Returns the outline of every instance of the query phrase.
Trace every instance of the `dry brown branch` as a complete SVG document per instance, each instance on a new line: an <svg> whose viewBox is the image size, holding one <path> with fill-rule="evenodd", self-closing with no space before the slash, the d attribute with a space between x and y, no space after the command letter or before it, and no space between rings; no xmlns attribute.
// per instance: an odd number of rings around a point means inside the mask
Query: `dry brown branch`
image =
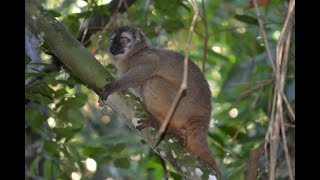
<svg viewBox="0 0 320 180"><path fill-rule="evenodd" d="M295 120L295 114L289 102L288 101L288 100L285 94L283 92L282 96L288 110L289 114L293 120L294 122Z"/></svg>
<svg viewBox="0 0 320 180"><path fill-rule="evenodd" d="M170 107L169 112L168 112L166 117L155 137L155 141L157 145L158 144L161 138L160 138L163 134L164 133L173 114L181 98L183 93L187 88L187 79L188 59L190 51L191 42L192 36L197 18L198 18L199 11L197 6L194 0L191 0L191 4L193 8L194 12L194 13L191 26L190 27L189 33L187 41L186 50L184 60L184 64L183 79L179 90L175 97L175 98L173 102Z"/></svg>
<svg viewBox="0 0 320 180"><path fill-rule="evenodd" d="M281 89L278 89L278 94L280 100L281 97L281 106L280 110L282 111L282 104L284 87L287 70L288 58L289 50L290 46L291 34L293 25L293 21L295 5L295 0L291 0L289 4L288 10L288 14L285 22L283 30L281 33L280 38L278 42L277 49L277 63L278 67L277 68L280 72L280 85ZM290 179L292 180L294 179L293 174L291 167L291 163L287 145L286 135L285 130L283 116L283 112L279 112L280 116L280 121L282 138L284 147L286 160ZM279 55L284 55L282 59L282 56Z"/></svg>
<svg viewBox="0 0 320 180"><path fill-rule="evenodd" d="M293 180L293 175L291 167L290 158L288 151L287 144L286 136L283 117L283 101L284 101L291 116L295 117L293 112L283 92L284 90L287 71L288 57L290 45L292 27L293 27L295 0L291 0L288 9L287 17L284 24L280 37L277 44L276 53L276 65L273 61L270 52L267 39L266 34L261 16L256 0L254 0L254 5L257 13L259 24L260 30L263 36L268 54L270 62L271 62L275 79L272 104L271 111L270 120L268 129L266 133L265 151L267 155L267 150L266 148L268 144L270 145L269 158L269 173L269 179L272 180L276 178L276 174L275 172L277 161L277 150L279 145L280 139L280 127L281 129L281 136L284 146L285 155L290 179Z"/></svg>

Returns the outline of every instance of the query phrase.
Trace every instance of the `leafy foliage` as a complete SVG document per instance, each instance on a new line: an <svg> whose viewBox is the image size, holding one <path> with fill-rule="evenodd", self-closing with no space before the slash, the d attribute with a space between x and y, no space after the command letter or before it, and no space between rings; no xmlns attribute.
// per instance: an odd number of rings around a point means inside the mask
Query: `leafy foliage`
<svg viewBox="0 0 320 180"><path fill-rule="evenodd" d="M26 84L25 88L26 160L26 178L44 177L46 179L69 179L75 173L86 179L126 178L134 175L134 179L162 179L164 171L156 154L146 146L142 145L137 136L118 120L116 115L107 108L101 111L97 109L97 96L83 85L65 66L61 65L55 57L45 53L46 48L42 46L37 51L43 62L34 62L31 55L25 57L25 71ZM248 169L247 163L251 151L264 143L269 120L271 96L274 79L254 9L246 9L247 2L241 1L223 1L204 1L207 19L204 18L200 0L198 4L201 15L198 20L192 42L192 48L190 54L191 59L201 67L203 58L203 49L207 50L207 58L205 75L211 87L212 95L213 112L211 126L208 136L210 146L226 179L245 179ZM191 6L184 0L170 0L140 1L132 1L124 12L119 13L115 20L107 30L104 36L108 36L112 29L120 24L130 24L141 28L150 39L152 46L171 49L183 53L185 49L186 39L192 16ZM81 40L84 32L83 25L87 24L89 38L84 40L91 44L83 43L108 70L114 70L110 65L110 60L105 47L106 40L101 42L102 29L111 16L109 5L100 0L76 1L67 0L63 1L43 0L43 4L60 22L64 24L69 32ZM286 13L286 1L272 1L261 7L266 23L266 31L270 47L274 54L279 35L283 25ZM295 84L294 76L295 72L294 33L290 52L286 91L289 102L294 108L295 93L294 89ZM290 157L294 159L295 134L294 125L290 118L286 118ZM283 147L280 147L278 158L279 162L278 169L279 173L277 179L289 179L284 159ZM266 179L266 159L262 156L259 160L259 179ZM208 25L208 47L204 47L205 30L204 19ZM96 170L89 170L88 158L94 159L97 164ZM175 180L181 178L173 169L169 168L170 174Z"/></svg>

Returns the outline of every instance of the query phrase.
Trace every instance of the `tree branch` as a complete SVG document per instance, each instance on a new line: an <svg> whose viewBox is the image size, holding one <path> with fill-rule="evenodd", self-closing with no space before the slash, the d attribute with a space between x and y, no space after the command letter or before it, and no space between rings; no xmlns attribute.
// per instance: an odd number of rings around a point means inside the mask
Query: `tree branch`
<svg viewBox="0 0 320 180"><path fill-rule="evenodd" d="M289 176L291 180L294 179L292 170L291 169L290 157L288 151L285 132L283 116L284 116L283 109L283 99L289 108L284 94L284 90L287 71L288 56L290 45L291 36L291 32L293 27L293 21L295 5L295 0L290 0L288 9L288 13L279 39L277 44L276 53L276 58L275 65L271 56L268 44L266 33L263 27L263 21L256 0L253 1L256 11L258 18L260 30L263 35L267 51L269 55L270 62L271 62L275 79L275 83L273 95L272 108L268 130L266 134L266 140L265 147L269 142L270 146L269 178L272 180L276 178L277 151L280 139L280 131L281 133L282 137ZM290 114L293 118L294 116L292 109L288 108Z"/></svg>

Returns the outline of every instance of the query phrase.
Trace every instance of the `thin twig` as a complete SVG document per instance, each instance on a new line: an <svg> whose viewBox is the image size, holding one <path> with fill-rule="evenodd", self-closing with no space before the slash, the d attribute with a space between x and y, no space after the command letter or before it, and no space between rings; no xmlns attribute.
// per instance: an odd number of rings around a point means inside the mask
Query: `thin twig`
<svg viewBox="0 0 320 180"><path fill-rule="evenodd" d="M83 21L81 23L77 34L77 38L80 34L78 34L82 31L80 31L83 26L83 25L86 21L86 19L92 18L93 14L93 10L91 13L90 10L91 8L95 8L92 6L97 6L97 4L93 2L94 3L88 3L88 7L87 9L88 13L86 13L86 16L85 16ZM80 43L84 46L91 40L91 37L89 37L89 38L85 43L84 40L89 30L93 30L96 28L92 27L89 28L89 22L88 22L88 26L84 29L81 39ZM98 28L96 29L100 29L102 28ZM90 16L89 14L90 11ZM89 21L91 20L87 20Z"/></svg>
<svg viewBox="0 0 320 180"><path fill-rule="evenodd" d="M276 53L276 60L274 65L272 58L269 54L269 48L267 39L266 34L263 28L263 23L259 9L257 5L256 0L253 0L258 17L260 30L262 32L265 42L266 48L268 52L269 58L272 64L273 72L276 80L274 89L273 93L274 93L272 104L269 127L266 134L265 151L268 143L270 144L270 159L266 158L269 160L269 179L274 180L276 175L275 171L277 160L277 151L279 143L280 137L280 127L281 129L281 136L283 141L286 159L290 179L293 180L293 174L291 168L290 157L288 151L285 130L284 126L283 111L283 100L287 105L289 104L286 100L285 96L283 92L284 88L287 70L289 48L290 46L290 41L291 33L293 25L293 16L294 12L295 0L291 0L288 10L288 14L283 28L279 39L277 44ZM294 112L293 114L292 108L290 113L293 118L294 116Z"/></svg>
<svg viewBox="0 0 320 180"><path fill-rule="evenodd" d="M205 30L205 36L203 41L204 41L203 59L202 66L202 70L203 74L205 72L205 68L207 57L207 49L209 37L208 33L208 29L206 16L206 12L204 2L204 0L202 0L202 7L203 13L203 17L202 19L204 24Z"/></svg>
<svg viewBox="0 0 320 180"><path fill-rule="evenodd" d="M264 89L263 85L262 87L260 87L257 97L254 98L256 99L254 99L252 104L250 106L248 111L249 113L246 113L244 119L243 117L244 121L242 123L244 124L245 123L250 119L248 118L250 114L250 112L252 112L254 109L259 99L260 98L263 91L263 87ZM238 129L232 138L230 144L232 144L235 140L239 134L241 130L241 128L238 128Z"/></svg>
<svg viewBox="0 0 320 180"><path fill-rule="evenodd" d="M120 0L119 2L116 10L111 17L106 25L103 27L102 32L97 44L98 44L98 48L99 50L99 46L103 41L105 37L106 32L113 23L114 22L116 18L115 18L123 2L123 0Z"/></svg>
<svg viewBox="0 0 320 180"><path fill-rule="evenodd" d="M179 90L175 97L175 98L172 103L165 119L155 137L156 147L160 141L161 136L162 136L165 131L174 112L181 98L183 93L187 88L187 81L188 63L188 59L190 51L191 42L192 36L197 18L198 18L199 11L197 6L194 0L191 0L191 4L193 8L194 12L194 13L191 26L190 27L189 33L187 41L186 50L184 60L183 79Z"/></svg>
<svg viewBox="0 0 320 180"><path fill-rule="evenodd" d="M224 147L219 143L213 139L211 137L210 142L211 142L215 145L220 148L227 153L228 153L234 157L238 159L242 159L242 157L234 153L230 150Z"/></svg>
<svg viewBox="0 0 320 180"><path fill-rule="evenodd" d="M282 96L286 105L287 108L290 115L293 119L294 122L295 120L295 114L289 102L288 101L288 100L285 94L283 92Z"/></svg>
<svg viewBox="0 0 320 180"><path fill-rule="evenodd" d="M84 44L84 40L87 34L89 28L85 28L85 29L81 38L81 42L80 40L81 44L85 45Z"/></svg>
<svg viewBox="0 0 320 180"><path fill-rule="evenodd" d="M285 80L285 76L287 72L288 55L290 46L291 35L293 24L293 19L295 4L295 0L291 0L289 4L288 10L288 14L285 22L283 30L281 34L280 39L278 43L279 47L282 51L278 54L283 53L283 59L277 59L278 64L282 63L281 72L280 72L282 76L279 76L282 78L280 82L282 86L280 90L279 91L279 98L283 98L283 92ZM292 180L294 179L291 167L291 165L289 153L287 145L286 135L285 130L283 116L281 116L280 121L282 138L284 146L285 155L290 179ZM284 43L282 44L279 43ZM278 50L278 45L277 48Z"/></svg>
<svg viewBox="0 0 320 180"><path fill-rule="evenodd" d="M261 33L262 33L265 45L269 59L274 73L276 72L276 71L273 59L271 53L269 46L269 45L266 32L264 28L264 22L261 15L260 11L258 7L257 0L253 0L256 11L258 18L259 25Z"/></svg>
<svg viewBox="0 0 320 180"><path fill-rule="evenodd" d="M202 35L199 31L195 29L194 32L202 39L206 38L205 37L205 36Z"/></svg>
<svg viewBox="0 0 320 180"><path fill-rule="evenodd" d="M234 173L238 171L247 165L247 163L243 163L243 164L239 166L235 169L228 173L227 172L227 177L231 177Z"/></svg>
<svg viewBox="0 0 320 180"><path fill-rule="evenodd" d="M265 157L267 161L266 163L269 164L271 164L271 160L268 157L268 153L267 155L268 149L268 144L271 144L271 143L272 131L274 129L273 125L274 125L275 118L274 118L276 103L276 96L274 95L272 96L271 107L270 120L268 128L266 133L265 140L264 148L265 150ZM270 170L270 166L266 165L267 169L266 170L268 173ZM269 150L271 151L269 153L270 157L272 153L271 146L271 145L270 146ZM272 95L275 91L275 87L271 93Z"/></svg>
<svg viewBox="0 0 320 180"><path fill-rule="evenodd" d="M241 99L245 98L255 91L256 91L273 82L273 79L271 79L266 81L265 81L262 83L250 89L239 95L239 96L236 100L236 102L241 100Z"/></svg>
<svg viewBox="0 0 320 180"><path fill-rule="evenodd" d="M100 42L103 42L107 30L110 26L114 22L116 18L115 17L117 14L122 4L123 0L120 0L117 6L117 9L116 10L109 19L108 23L102 28L103 27L93 27L89 28L92 30L94 29L98 30L102 30L102 32L99 36L99 39L97 45L97 49L100 49L100 45L98 45L102 43ZM82 43L82 45L86 45L88 43L92 40L94 36L90 36L90 38L86 41Z"/></svg>
<svg viewBox="0 0 320 180"><path fill-rule="evenodd" d="M160 161L161 165L163 168L164 180L169 180L170 174L169 170L168 170L166 165L167 165L164 159L162 158L161 157L161 156L157 154L157 156Z"/></svg>

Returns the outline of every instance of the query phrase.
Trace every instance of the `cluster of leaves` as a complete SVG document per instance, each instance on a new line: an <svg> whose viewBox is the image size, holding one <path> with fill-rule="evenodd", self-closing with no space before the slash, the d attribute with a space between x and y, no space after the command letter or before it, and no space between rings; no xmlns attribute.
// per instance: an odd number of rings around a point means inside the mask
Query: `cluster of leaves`
<svg viewBox="0 0 320 180"><path fill-rule="evenodd" d="M93 112L85 113L84 106L91 109L97 109L95 106L97 101L94 97L94 103L89 102L88 98L95 95L87 89L77 77L73 76L65 66L60 67L48 60L38 63L32 62L30 58L26 55L25 60L25 123L26 129L25 133L26 141L26 179L33 179L41 178L48 179L69 179L75 173L85 178L89 178L112 177L112 172L105 172L105 168L112 167L117 168L122 177L130 176L132 169L143 171L147 169L149 170L137 176L143 179L147 177L158 176L162 178L163 174L159 157L147 148L137 148L141 142L135 137L131 135L132 132L125 127L116 132L112 132L113 128L121 126L118 121L102 123L100 120L105 113L97 112ZM97 165L97 170L90 170L87 164L88 158L93 159ZM137 167L137 163L129 159L135 156L138 160L142 159L146 155L145 159L152 159L152 161L141 160L141 164ZM108 112L113 120L115 115ZM43 56L44 48L40 47ZM108 66L108 70L115 70Z"/></svg>
<svg viewBox="0 0 320 180"><path fill-rule="evenodd" d="M74 93L73 88L80 82L73 77L63 78L66 73L61 73L56 71L46 72L46 70L51 70L53 65L45 62L41 63L32 63L29 57L25 57L25 69L26 67L25 77L28 82L25 88L25 113L26 135L28 154L30 154L30 161L29 168L26 174L30 177L36 176L40 170L43 172L43 176L47 178L52 177L58 177L60 173L64 173L66 172L59 169L67 169L72 172L72 170L75 171L74 162L78 162L80 164L81 159L76 148L67 144L68 141L74 137L76 133L82 130L84 123L84 118L81 112L81 107L87 102L87 95L83 93ZM68 158L60 158L63 157L70 157ZM41 163L41 168L39 167Z"/></svg>
<svg viewBox="0 0 320 180"><path fill-rule="evenodd" d="M54 65L48 62L38 63L32 63L29 57L25 57L25 78L27 83L25 89L25 93L26 153L26 178L34 178L42 176L46 179L69 178L73 171L79 173L83 176L89 177L90 173L85 167L85 160L89 157L96 160L99 165L113 161L115 167L126 169L131 165L127 154L122 155L123 151L126 147L125 143L112 140L116 138L114 135L103 136L86 141L87 137L84 136L85 118L82 108L88 100L87 92L82 92L84 87L79 80L67 71L50 71Z"/></svg>
<svg viewBox="0 0 320 180"><path fill-rule="evenodd" d="M212 127L209 132L208 138L211 149L214 154L223 173L229 179L244 179L247 173L247 164L250 152L265 141L265 133L268 126L268 119L273 83L272 71L265 48L264 42L260 34L254 9L246 9L248 2L240 1L220 1L204 1L207 15L205 20L199 1L200 14L192 41L191 59L201 67L203 58L203 49L207 50L207 58L205 75L211 87L213 96L212 102L213 106ZM112 123L107 126L94 120L100 117L93 106L90 110L92 115L84 114L81 108L93 98L83 85L68 72L51 71L47 72L37 71L33 73L26 73L26 78L35 78L31 84L26 85L26 124L36 136L31 138L30 147L38 147L37 156L33 156L32 161L28 166L28 176L39 175L39 171L44 172L44 177L70 177L71 172L81 172L83 177L91 177L90 173L85 169L83 161L88 157L95 159L99 167L112 161L112 167L118 167L117 174L113 174L109 168L98 168L95 177L125 177L134 174L141 178L161 179L163 175L158 157L145 147L139 146L140 142L131 135L129 129L123 128L112 120L117 117L109 112ZM127 8L116 20L116 24L129 24L137 26L143 30L155 46L172 48L177 51L184 52L187 34L193 14L191 6L184 0L170 0L140 1L136 0L130 3ZM42 4L64 24L70 33L81 40L81 25L88 21L89 27L99 29L92 33L91 44L87 46L96 56L107 51L102 48L95 52L103 26L102 21L107 22L112 14L109 7L113 1L109 4L104 4L99 0L88 0L85 7L77 7L77 1L68 0L62 1L45 0ZM261 8L266 24L266 30L270 47L273 53L286 15L286 1L274 0ZM290 103L294 103L294 38L292 42L289 62L286 94ZM283 161L284 157L282 149L279 153L279 179L287 179L288 175ZM204 47L205 30L204 19L208 25L208 47ZM289 128L289 145L294 146L294 129ZM265 158L260 157L260 168L264 170L267 163ZM48 125L48 118L53 118L56 124L53 128ZM141 159L137 161L128 158L137 154L141 155ZM233 119L230 114L232 108L239 112ZM260 171L259 178L266 178L265 171ZM101 58L101 63L109 64L110 60ZM26 67L31 63L26 57ZM41 63L40 66L51 66L46 63ZM177 175L171 172L175 179L179 179ZM72 13L76 7L80 12ZM45 169L40 171L38 165ZM112 141L116 137L118 141ZM85 122L90 119L90 123Z"/></svg>

